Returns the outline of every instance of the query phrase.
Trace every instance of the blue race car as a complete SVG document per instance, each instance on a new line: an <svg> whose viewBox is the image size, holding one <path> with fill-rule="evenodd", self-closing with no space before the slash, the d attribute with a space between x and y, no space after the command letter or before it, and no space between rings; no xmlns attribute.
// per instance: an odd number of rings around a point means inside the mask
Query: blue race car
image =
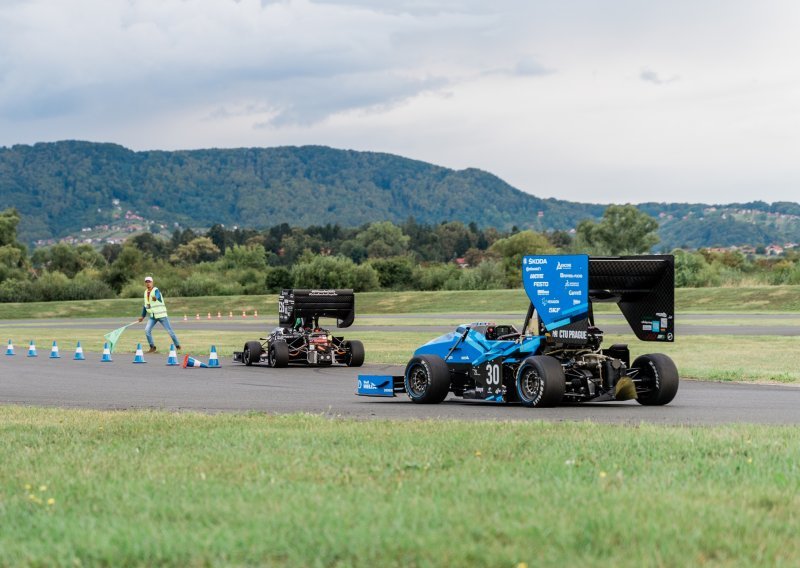
<svg viewBox="0 0 800 568"><path fill-rule="evenodd" d="M357 394L367 396L393 396L404 391L415 403L441 403L450 392L459 397L499 403L519 402L528 407L554 406L561 403L592 402L635 399L642 405L666 405L676 396L679 383L678 369L668 356L658 353L639 356L631 363L628 345L618 343L602 349L603 332L594 325L593 302L608 301L617 303L636 336L643 341L670 342L674 341L674 258L670 255L591 257L584 255L524 256L522 267L524 288L531 303L521 329L512 325L481 322L466 324L419 347L407 365L403 376L360 376Z"/></svg>

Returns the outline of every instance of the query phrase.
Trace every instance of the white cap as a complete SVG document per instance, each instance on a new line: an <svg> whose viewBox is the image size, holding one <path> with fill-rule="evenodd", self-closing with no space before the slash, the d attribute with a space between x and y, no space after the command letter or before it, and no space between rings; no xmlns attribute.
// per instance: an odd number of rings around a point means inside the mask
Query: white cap
<svg viewBox="0 0 800 568"><path fill-rule="evenodd" d="M146 282L152 282L153 280L154 279L150 276L146 276L144 280Z"/></svg>

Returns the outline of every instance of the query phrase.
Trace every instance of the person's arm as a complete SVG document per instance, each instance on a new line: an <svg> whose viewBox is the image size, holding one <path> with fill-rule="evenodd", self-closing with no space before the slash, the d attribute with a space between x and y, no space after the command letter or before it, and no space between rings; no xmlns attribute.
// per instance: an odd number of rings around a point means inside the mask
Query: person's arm
<svg viewBox="0 0 800 568"><path fill-rule="evenodd" d="M141 314L139 318L138 319L139 322L143 321L143 320L146 315L146 309L144 305L143 305Z"/></svg>
<svg viewBox="0 0 800 568"><path fill-rule="evenodd" d="M163 302L163 298L161 294L159 289L156 289L155 292L156 301Z"/></svg>

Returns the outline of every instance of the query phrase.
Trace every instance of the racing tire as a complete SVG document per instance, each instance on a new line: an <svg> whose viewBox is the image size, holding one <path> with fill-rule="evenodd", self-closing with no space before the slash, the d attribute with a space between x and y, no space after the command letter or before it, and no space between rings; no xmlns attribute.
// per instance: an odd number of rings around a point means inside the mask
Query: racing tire
<svg viewBox="0 0 800 568"><path fill-rule="evenodd" d="M670 357L664 354L656 353L639 356L633 363L632 368L639 369L637 376L639 380L637 391L637 402L642 405L649 406L665 405L672 401L677 393L679 385L679 374L676 366Z"/></svg>
<svg viewBox="0 0 800 568"><path fill-rule="evenodd" d="M271 367L278 368L287 367L289 362L289 349L287 343L284 341L276 341L269 344L269 363Z"/></svg>
<svg viewBox="0 0 800 568"><path fill-rule="evenodd" d="M250 341L245 344L242 355L242 360L247 367L260 362L260 358L263 351L261 343L257 341Z"/></svg>
<svg viewBox="0 0 800 568"><path fill-rule="evenodd" d="M549 356L533 356L525 359L518 369L515 380L517 393L520 401L524 406L534 408L555 406L561 402L565 394L566 382L564 371L558 360Z"/></svg>
<svg viewBox="0 0 800 568"><path fill-rule="evenodd" d="M344 361L347 366L354 367L360 367L363 365L365 358L365 350L362 342L357 340L352 340L344 342L348 353L345 356Z"/></svg>
<svg viewBox="0 0 800 568"><path fill-rule="evenodd" d="M450 389L450 370L442 358L435 355L420 355L411 359L406 367L404 378L405 389L412 402L423 404L437 404L442 402L447 396Z"/></svg>

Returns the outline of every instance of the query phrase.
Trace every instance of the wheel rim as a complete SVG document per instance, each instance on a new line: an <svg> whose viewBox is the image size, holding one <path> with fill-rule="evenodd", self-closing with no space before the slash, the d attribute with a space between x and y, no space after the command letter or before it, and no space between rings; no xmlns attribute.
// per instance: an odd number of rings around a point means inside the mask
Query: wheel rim
<svg viewBox="0 0 800 568"><path fill-rule="evenodd" d="M530 402L535 402L541 398L544 387L544 383L539 373L534 368L528 367L522 371L519 381L520 396Z"/></svg>
<svg viewBox="0 0 800 568"><path fill-rule="evenodd" d="M408 391L411 396L418 397L424 395L429 385L429 380L426 370L421 366L418 365L413 367L409 373L408 380Z"/></svg>

